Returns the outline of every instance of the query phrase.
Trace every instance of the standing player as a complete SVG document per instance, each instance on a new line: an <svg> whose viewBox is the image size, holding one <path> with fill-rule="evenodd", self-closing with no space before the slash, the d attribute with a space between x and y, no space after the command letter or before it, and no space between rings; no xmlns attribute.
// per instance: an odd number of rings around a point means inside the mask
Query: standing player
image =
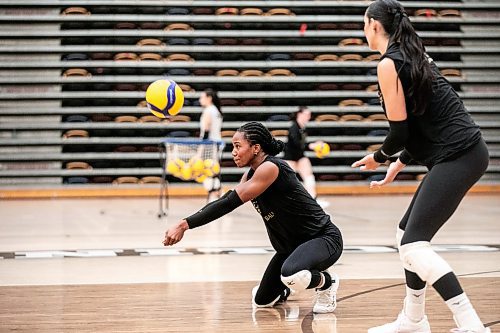
<svg viewBox="0 0 500 333"><path fill-rule="evenodd" d="M311 111L305 106L300 106L298 110L292 114L292 124L288 131L288 136L284 151L284 159L300 176L306 189L313 198L317 198L315 176L314 176L311 163L308 157L304 155L305 150L307 146L306 139L307 137L306 126L311 117ZM322 208L328 207L328 202L319 200L318 201ZM322 142L316 142L309 145L309 149L314 149L314 146Z"/></svg>
<svg viewBox="0 0 500 333"><path fill-rule="evenodd" d="M199 100L200 104L203 108L202 113L200 119L200 136L202 139L221 140L221 131L223 115L222 113L220 100L218 96L217 92L211 89L205 89L201 94Z"/></svg>
<svg viewBox="0 0 500 333"><path fill-rule="evenodd" d="M458 327L451 332L481 333L490 332L490 328L485 328L448 263L431 248L430 242L436 233L451 216L467 192L480 178L486 170L489 158L487 148L478 126L474 123L457 94L441 74L432 60L426 53L423 45L402 6L396 0L377 0L369 5L364 17L364 31L370 48L383 54L377 69L382 104L390 125L390 132L379 150L354 163L352 167L359 167L363 170L374 170L391 156L403 149L397 161L390 164L384 180L370 183L371 187L381 186L391 182L402 169L412 160L427 167L429 171L417 190L409 207L399 224L397 242L406 277L406 296L403 309L395 322L370 329L369 333L386 332L431 332L424 308L426 284L431 284L444 300L451 311Z"/></svg>
<svg viewBox="0 0 500 333"><path fill-rule="evenodd" d="M239 185L219 199L208 204L196 213L182 220L167 230L163 243L165 246L174 245L182 239L186 230L201 226L221 217L250 200L258 213L262 216L272 245L276 252L268 265L259 286L252 291L252 302L255 307L271 307L277 303L286 299L290 293L290 287L297 291L315 288L318 295L313 311L317 313L326 313L333 312L336 306L336 293L339 283L338 277L326 270L339 259L343 248L342 236L338 228L331 222L330 218L304 188L288 164L275 156L283 149L285 143L272 137L271 133L260 122L250 122L240 127L232 139L233 146L232 155L237 167L251 167L244 174Z"/></svg>
<svg viewBox="0 0 500 333"><path fill-rule="evenodd" d="M203 108L203 109L200 119L200 138L217 141L221 141L221 132L223 116L220 101L217 92L211 89L206 89L201 94L199 100L200 104ZM220 197L221 186L218 174L216 177L208 177L204 180L204 184L209 193L208 200L210 202ZM216 151L211 154L213 156L219 156Z"/></svg>

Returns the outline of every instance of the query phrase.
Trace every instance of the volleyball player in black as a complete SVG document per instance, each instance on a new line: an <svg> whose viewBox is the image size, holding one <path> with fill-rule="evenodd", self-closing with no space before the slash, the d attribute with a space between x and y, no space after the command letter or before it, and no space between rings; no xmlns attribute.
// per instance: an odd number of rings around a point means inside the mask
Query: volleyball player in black
<svg viewBox="0 0 500 333"><path fill-rule="evenodd" d="M288 135L284 150L284 155L283 159L299 174L303 182L305 188L313 198L316 198L321 207L325 208L329 206L329 202L317 199L316 182L310 159L305 154L305 150L308 148L312 150L316 145L325 144L321 141L317 141L313 143L307 144L307 132L306 127L311 117L311 112L307 106L300 106L296 112L292 113L291 119L292 123L288 131Z"/></svg>
<svg viewBox="0 0 500 333"><path fill-rule="evenodd" d="M478 126L474 123L459 97L447 80L442 76L433 61L426 53L422 42L416 33L403 7L396 0L377 0L369 5L364 18L365 23L364 30L370 48L383 54L377 68L381 101L390 125L390 132L379 150L354 163L352 167L359 167L363 170L373 170L397 152L402 151L398 159L390 165L384 180L370 183L371 187L381 186L391 182L402 169L412 161L427 167L429 171L418 188L408 209L399 224L397 239L400 255L405 271L407 292L402 311L395 322L370 329L369 333L388 332L430 332L430 326L424 312L426 283L432 285L444 300L453 314L457 327L451 332L491 332L482 323L448 263L431 248L430 242L437 232L451 216L467 192L483 175L488 165L489 157L487 148Z"/></svg>
<svg viewBox="0 0 500 333"><path fill-rule="evenodd" d="M333 312L336 306L336 293L339 283L337 275L326 271L339 259L343 248L342 236L338 228L332 223L330 218L300 183L295 173L285 161L275 157L284 147L284 143L272 137L271 133L259 122L250 122L240 127L232 138L233 147L232 155L237 167L250 167L244 174L239 185L219 199L208 204L196 213L186 218L167 230L164 241L165 246L176 244L181 240L186 230L196 228L221 217L250 200L257 211L262 217L272 245L276 252L269 264L258 287L253 290L253 306L258 307L271 307L277 303L286 299L290 293L290 288L297 291L315 288L318 295L313 311L317 313L326 313Z"/></svg>
<svg viewBox="0 0 500 333"><path fill-rule="evenodd" d="M307 137L306 126L311 117L311 112L306 106L301 106L297 111L292 114L292 123L288 131L288 135L284 150L284 155L283 159L297 172L298 172L303 181L304 186L314 199L316 196L316 184L310 160L304 155L307 145L306 139Z"/></svg>

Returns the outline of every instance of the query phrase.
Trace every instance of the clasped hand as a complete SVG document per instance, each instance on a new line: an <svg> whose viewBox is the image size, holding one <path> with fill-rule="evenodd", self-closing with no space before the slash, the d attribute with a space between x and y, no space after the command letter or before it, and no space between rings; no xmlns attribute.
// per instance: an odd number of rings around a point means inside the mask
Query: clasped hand
<svg viewBox="0 0 500 333"><path fill-rule="evenodd" d="M183 238L184 234L184 233L189 227L186 220L184 220L186 219L182 220L177 224L171 227L166 231L164 240L163 241L163 245L165 246L169 246L173 245L177 243Z"/></svg>

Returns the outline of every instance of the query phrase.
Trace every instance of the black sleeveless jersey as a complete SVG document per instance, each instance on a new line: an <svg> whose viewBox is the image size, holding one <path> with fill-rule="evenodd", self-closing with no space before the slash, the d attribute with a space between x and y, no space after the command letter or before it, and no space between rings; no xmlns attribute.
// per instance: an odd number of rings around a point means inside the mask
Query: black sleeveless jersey
<svg viewBox="0 0 500 333"><path fill-rule="evenodd" d="M337 228L331 221L330 217L307 192L298 179L295 172L289 166L286 162L276 157L268 156L264 161L270 161L279 167L279 173L277 179L260 195L251 201L258 213L262 216L273 248L279 253L290 253L301 244L316 237L326 234L332 235L336 238L341 237L340 232ZM246 178L250 180L254 173L254 169L250 169Z"/></svg>
<svg viewBox="0 0 500 333"><path fill-rule="evenodd" d="M475 124L460 98L450 84L440 73L433 61L429 58L435 77L432 87L433 94L426 110L423 115L418 116L413 114L413 101L409 94L411 83L411 71L410 66L411 58L404 62L399 43L392 43L381 59L386 57L393 60L404 90L409 131L409 139L405 145L405 149L417 163L431 167L438 163L458 155L474 145L482 138L479 127ZM384 112L385 107L381 93L379 91Z"/></svg>

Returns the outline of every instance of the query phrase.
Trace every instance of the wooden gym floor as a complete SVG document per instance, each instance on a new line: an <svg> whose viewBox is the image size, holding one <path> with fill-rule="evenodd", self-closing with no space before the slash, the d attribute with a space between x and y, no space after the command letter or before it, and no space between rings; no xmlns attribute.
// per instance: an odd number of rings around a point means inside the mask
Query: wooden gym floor
<svg viewBox="0 0 500 333"><path fill-rule="evenodd" d="M341 277L337 309L334 314L315 315L311 312L315 294L311 290L273 309L251 310L250 291L257 283L273 253L261 220L249 203L220 220L198 229L187 232L183 241L173 248L162 248L161 243L166 227L204 205L202 198L171 198L169 217L157 219L158 202L153 198L0 200L0 272L0 332L314 332L365 332L368 328L394 319L400 311L404 295L403 274L394 245L395 226L412 198L408 195L381 195L377 196L323 196L331 205L326 209L343 232L346 252L332 269ZM451 264L484 322L495 332L500 332L500 200L499 194L470 194L464 200L456 213L434 239L433 246ZM431 287L427 294L427 309L433 333L447 332L454 326L450 312Z"/></svg>

